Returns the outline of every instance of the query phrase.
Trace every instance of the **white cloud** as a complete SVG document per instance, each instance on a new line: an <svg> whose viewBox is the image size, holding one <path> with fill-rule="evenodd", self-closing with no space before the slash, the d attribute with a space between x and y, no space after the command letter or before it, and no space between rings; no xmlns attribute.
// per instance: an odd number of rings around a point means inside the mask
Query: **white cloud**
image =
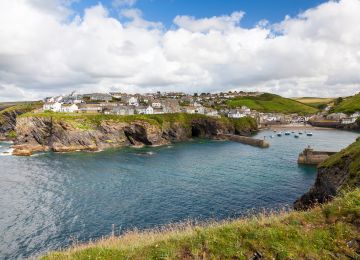
<svg viewBox="0 0 360 260"><path fill-rule="evenodd" d="M0 101L18 99L34 99L53 94L69 92L74 89L80 92L117 90L136 92L135 91L175 90L191 92L216 91L235 89L268 91L288 96L321 96L350 95L360 90L360 26L360 0L352 0L332 1L306 11L293 18L288 17L278 24L270 24L263 19L254 27L249 29L241 27L242 12L236 12L227 16L223 16L198 19L186 16L177 16L174 20L174 28L167 30L159 23L145 20L138 9L122 9L121 13L129 22L122 22L109 16L107 9L101 4L87 8L83 17L75 16L71 8L71 0L14 0L10 1L0 0Z"/></svg>

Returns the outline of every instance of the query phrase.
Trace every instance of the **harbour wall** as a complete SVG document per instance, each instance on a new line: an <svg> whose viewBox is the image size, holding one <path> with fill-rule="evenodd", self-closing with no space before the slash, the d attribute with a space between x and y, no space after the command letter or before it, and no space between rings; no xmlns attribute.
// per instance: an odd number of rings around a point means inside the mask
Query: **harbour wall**
<svg viewBox="0 0 360 260"><path fill-rule="evenodd" d="M298 164L313 165L317 165L321 163L331 156L332 155L336 153L337 152L321 151L315 151L312 149L308 147L303 152L299 154L298 160Z"/></svg>
<svg viewBox="0 0 360 260"><path fill-rule="evenodd" d="M265 140L242 136L229 134L222 134L217 136L219 137L219 138L228 140L245 144L257 147L263 148L267 148L270 146L269 142L265 141Z"/></svg>

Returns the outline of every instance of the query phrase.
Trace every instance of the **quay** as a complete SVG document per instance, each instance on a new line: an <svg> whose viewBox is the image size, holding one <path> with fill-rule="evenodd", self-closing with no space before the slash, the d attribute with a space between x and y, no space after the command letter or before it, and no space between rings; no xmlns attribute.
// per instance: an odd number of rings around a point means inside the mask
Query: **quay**
<svg viewBox="0 0 360 260"><path fill-rule="evenodd" d="M257 147L263 148L267 148L270 146L269 142L266 141L261 139L258 139L250 137L243 136L230 134L222 134L218 135L219 138L228 140L245 144Z"/></svg>
<svg viewBox="0 0 360 260"><path fill-rule="evenodd" d="M327 159L332 155L336 153L337 152L321 151L314 151L309 145L303 152L299 154L298 160L298 164L311 165L317 165L321 163Z"/></svg>

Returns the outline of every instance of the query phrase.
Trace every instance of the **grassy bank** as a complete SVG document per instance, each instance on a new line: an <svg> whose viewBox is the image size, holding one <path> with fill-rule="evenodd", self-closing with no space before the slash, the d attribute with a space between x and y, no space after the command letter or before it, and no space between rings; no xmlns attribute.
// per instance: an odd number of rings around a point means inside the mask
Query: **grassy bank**
<svg viewBox="0 0 360 260"><path fill-rule="evenodd" d="M328 104L333 102L334 100L334 98L327 98L309 97L301 97L299 98L293 98L294 100L307 105L313 107L317 109L324 109Z"/></svg>
<svg viewBox="0 0 360 260"><path fill-rule="evenodd" d="M257 130L257 124L255 119L248 117L237 119L232 119L225 117L215 118L217 117L211 117L199 114L189 114L183 113L165 114L143 115L131 115L123 116L115 115L93 114L71 113L56 113L52 112L34 113L30 112L22 115L19 117L50 117L54 120L67 121L79 129L88 130L100 126L102 122L107 121L130 123L136 121L144 121L162 127L166 126L168 124L178 123L185 127L191 127L191 121L198 119L203 119L212 120L219 123L233 125L238 132L245 132L249 130Z"/></svg>
<svg viewBox="0 0 360 260"><path fill-rule="evenodd" d="M357 138L356 142L355 142L346 148L339 152L333 155L323 163L318 166L321 167L332 167L336 166L341 169L347 166L349 167L349 176L346 183L344 183L344 187L352 187L360 184L360 138ZM344 165L348 163L349 159L351 163L348 165Z"/></svg>
<svg viewBox="0 0 360 260"><path fill-rule="evenodd" d="M232 99L227 102L227 105L232 108L240 107L242 106L246 106L252 109L262 112L277 112L291 114L289 113L294 113L307 114L316 113L318 110L315 108L299 102L291 99L280 97L282 96L266 93L259 96L255 96L243 97Z"/></svg>
<svg viewBox="0 0 360 260"><path fill-rule="evenodd" d="M139 232L130 232L118 238L112 237L85 245L79 245L62 252L52 252L42 259L247 259L257 254L270 258L283 259L305 258L314 259L332 259L355 258L360 257L355 250L359 250L360 222L360 188L340 196L330 203L313 209L307 212L294 212L264 215L243 219L199 226L186 225L181 227L175 227L157 231Z"/></svg>
<svg viewBox="0 0 360 260"><path fill-rule="evenodd" d="M27 103L11 104L2 110L0 112L0 125L6 122L7 118L7 115L9 115L13 113L20 114L27 113L41 107L41 103L39 102L36 102L32 103Z"/></svg>
<svg viewBox="0 0 360 260"><path fill-rule="evenodd" d="M335 106L332 110L332 112L340 112L348 114L351 114L355 112L360 111L360 93L356 94L358 95L351 96L343 99L342 101L335 105Z"/></svg>

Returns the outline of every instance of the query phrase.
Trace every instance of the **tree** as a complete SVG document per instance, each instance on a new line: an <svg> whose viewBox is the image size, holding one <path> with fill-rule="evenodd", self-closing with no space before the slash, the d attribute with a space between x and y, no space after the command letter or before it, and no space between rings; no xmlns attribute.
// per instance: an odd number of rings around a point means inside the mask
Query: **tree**
<svg viewBox="0 0 360 260"><path fill-rule="evenodd" d="M335 101L335 105L339 105L343 100L343 98L342 97L338 97Z"/></svg>

